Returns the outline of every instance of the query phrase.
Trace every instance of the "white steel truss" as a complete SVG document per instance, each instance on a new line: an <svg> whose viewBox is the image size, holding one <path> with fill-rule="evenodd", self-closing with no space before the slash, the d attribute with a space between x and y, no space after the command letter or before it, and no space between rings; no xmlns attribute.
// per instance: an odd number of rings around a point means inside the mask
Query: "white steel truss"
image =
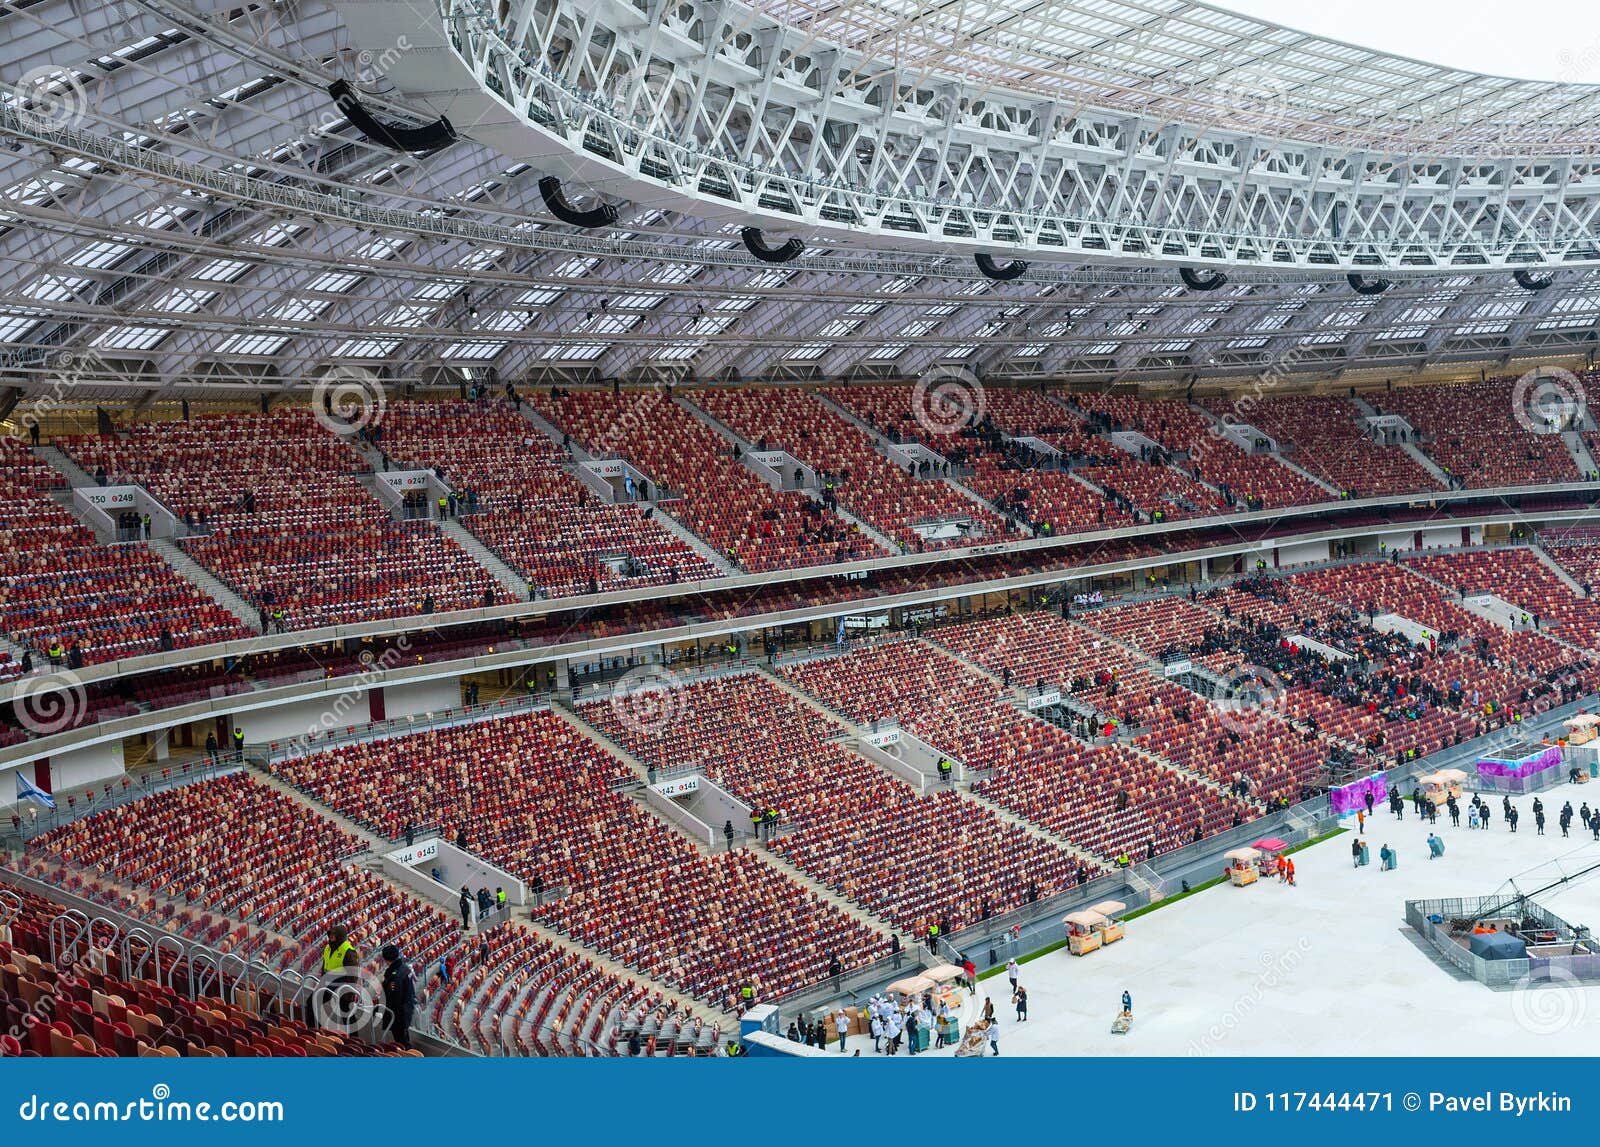
<svg viewBox="0 0 1600 1147"><path fill-rule="evenodd" d="M1600 91L1592 86L1505 81L1432 67L1317 39L1182 0L1125 4L1100 0L868 0L841 4L647 0L337 0L366 49L375 53L427 19L445 25L448 49L395 54L387 73L408 93L442 108L507 154L639 203L670 203L695 214L862 245L1069 261L1307 269L1362 273L1597 265L1600 210Z"/></svg>

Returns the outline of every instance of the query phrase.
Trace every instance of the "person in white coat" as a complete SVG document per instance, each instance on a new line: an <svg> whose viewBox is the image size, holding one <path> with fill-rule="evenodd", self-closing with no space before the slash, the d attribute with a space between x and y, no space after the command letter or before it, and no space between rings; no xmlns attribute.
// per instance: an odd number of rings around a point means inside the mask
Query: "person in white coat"
<svg viewBox="0 0 1600 1147"><path fill-rule="evenodd" d="M1015 993L1019 978L1020 967L1017 960L1013 957L1007 964L1007 974L1009 979L1013 994Z"/></svg>

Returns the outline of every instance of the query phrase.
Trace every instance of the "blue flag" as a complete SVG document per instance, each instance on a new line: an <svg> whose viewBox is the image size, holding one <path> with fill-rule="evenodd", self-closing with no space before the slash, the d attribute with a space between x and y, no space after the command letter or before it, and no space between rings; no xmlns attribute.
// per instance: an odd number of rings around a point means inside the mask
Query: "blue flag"
<svg viewBox="0 0 1600 1147"><path fill-rule="evenodd" d="M32 801L49 809L55 809L56 803L55 799L25 778L20 769L15 771L16 783L16 797L19 802L26 800Z"/></svg>

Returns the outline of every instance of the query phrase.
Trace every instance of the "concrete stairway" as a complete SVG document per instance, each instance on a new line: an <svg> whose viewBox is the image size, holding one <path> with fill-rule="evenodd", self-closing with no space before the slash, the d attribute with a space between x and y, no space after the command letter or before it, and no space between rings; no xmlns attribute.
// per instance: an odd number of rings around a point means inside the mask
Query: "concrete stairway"
<svg viewBox="0 0 1600 1147"><path fill-rule="evenodd" d="M1267 455L1278 463L1314 485L1336 496L1340 492L1336 485L1325 480L1279 453L1272 453ZM1221 417L1200 404L1191 402L1187 404L1190 409L1208 419L1213 425L1221 426Z"/></svg>
<svg viewBox="0 0 1600 1147"><path fill-rule="evenodd" d="M1562 439L1579 470L1580 474L1586 476L1600 469L1584 441L1580 432L1575 430L1562 432Z"/></svg>
<svg viewBox="0 0 1600 1147"><path fill-rule="evenodd" d="M172 539L156 538L144 543L164 559L178 575L191 583L204 594L218 602L237 617L245 627L256 632L261 632L260 611L193 560Z"/></svg>
<svg viewBox="0 0 1600 1147"><path fill-rule="evenodd" d="M1572 591L1574 595L1580 598L1586 597L1582 584L1569 572L1557 562L1555 558L1547 551L1543 545L1535 544L1529 548L1545 565L1551 573Z"/></svg>
<svg viewBox="0 0 1600 1147"><path fill-rule="evenodd" d="M469 554L476 562L490 573L513 600L522 601L528 600L527 580L505 563L458 520L446 519L435 523L444 535Z"/></svg>
<svg viewBox="0 0 1600 1147"><path fill-rule="evenodd" d="M668 503L654 503L654 519L664 530L677 538L725 575L734 576L744 572L728 559L726 555L718 554L712 546L692 531L682 522L667 511Z"/></svg>
<svg viewBox="0 0 1600 1147"><path fill-rule="evenodd" d="M708 413L685 396L675 396L674 402L698 420L730 442L736 444L747 453L755 449L755 445L721 421ZM892 540L843 508L839 507L833 511L834 515L855 528L861 534L890 554L899 554L899 548ZM774 448L782 448L781 443Z"/></svg>
<svg viewBox="0 0 1600 1147"><path fill-rule="evenodd" d="M71 460L65 452L58 447L51 445L33 448L33 453L67 479L70 486L74 488L89 487L96 485L94 478Z"/></svg>
<svg viewBox="0 0 1600 1147"><path fill-rule="evenodd" d="M765 863L785 874L856 921L886 932L894 932L894 925L871 914L805 873L766 845L751 845ZM648 767L609 738L585 722L570 708L557 705L551 709L605 751L623 761L643 782L648 776ZM638 807L649 810L665 828L677 834L681 830L641 802Z"/></svg>
<svg viewBox="0 0 1600 1147"><path fill-rule="evenodd" d="M520 416L559 447L563 441L563 432L537 412L530 403L524 401L519 409ZM590 460L591 456L574 438L567 447L575 459L582 461Z"/></svg>
<svg viewBox="0 0 1600 1147"><path fill-rule="evenodd" d="M973 791L969 780L956 786L955 791L959 798L983 806L1007 824L1021 828L1032 835L1046 839L1067 851L1079 859L1102 865L1108 863L1108 858L1101 857L1080 845L1019 817ZM782 690L839 726L851 737L859 737L867 731L836 712L824 706L815 698L792 685L764 665L759 670L766 678ZM962 666L999 684L999 680L950 651L929 641L923 643L958 662Z"/></svg>
<svg viewBox="0 0 1600 1147"><path fill-rule="evenodd" d="M1399 444L1400 448L1445 488L1449 488L1451 484L1449 477L1443 469L1415 443L1408 442Z"/></svg>

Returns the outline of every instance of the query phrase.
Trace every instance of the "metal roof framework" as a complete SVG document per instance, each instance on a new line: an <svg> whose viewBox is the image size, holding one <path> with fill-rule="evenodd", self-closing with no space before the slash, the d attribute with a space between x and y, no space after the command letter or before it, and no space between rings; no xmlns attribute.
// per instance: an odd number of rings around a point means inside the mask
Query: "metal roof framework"
<svg viewBox="0 0 1600 1147"><path fill-rule="evenodd" d="M864 248L809 234L807 255L780 268L756 262L738 243L737 224L623 200L616 228L584 233L551 218L535 186L542 171L467 138L430 156L401 155L364 139L323 90L337 76L356 80L375 115L418 122L433 110L393 88L332 7L308 0L228 6L161 0L18 0L0 9L0 377L24 389L53 385L70 360L77 395L161 397L305 385L336 364L366 364L395 380L427 381L492 367L499 378L914 376L940 363L984 375L1107 379L1411 369L1437 362L1497 363L1514 355L1582 353L1600 314L1600 271L1572 267L1541 293L1514 288L1504 272L1397 273L1387 294L1364 300L1326 271L1245 267L1217 292L1183 291L1169 270L1041 263L1008 284L983 279L963 252ZM945 5L927 16L971 29L981 9L997 27L956 39L923 60L931 74L996 45L1045 11ZM760 6L812 38L894 10L877 4L783 14ZM1543 128L1553 145L1594 123L1551 110ZM1454 139L1492 114L1487 80L1476 112L1457 115ZM932 34L930 25L873 34L903 48ZM1193 20L1244 19L1182 4ZM1108 69L1116 54L1108 40L1092 53ZM1169 11L1160 28L1188 28ZM514 24L532 7L502 10ZM1147 80L1143 101L1166 89Z"/></svg>

